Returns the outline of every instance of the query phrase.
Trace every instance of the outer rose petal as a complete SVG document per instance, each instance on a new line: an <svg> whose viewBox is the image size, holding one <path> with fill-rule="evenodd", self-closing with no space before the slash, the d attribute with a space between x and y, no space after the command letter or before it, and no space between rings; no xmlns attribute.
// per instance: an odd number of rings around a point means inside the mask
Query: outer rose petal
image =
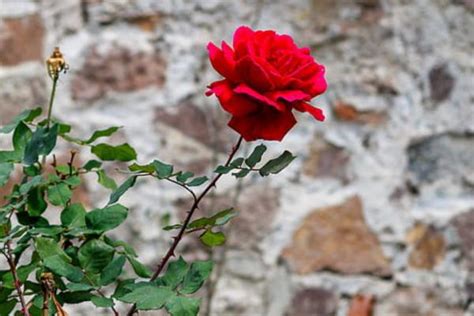
<svg viewBox="0 0 474 316"><path fill-rule="evenodd" d="M245 44L249 42L253 37L254 35L254 31L248 27L246 26L241 26L234 32L233 39L233 45L234 49L238 47L241 44Z"/></svg>
<svg viewBox="0 0 474 316"><path fill-rule="evenodd" d="M277 102L276 98L275 100L270 99L256 91L244 84L241 84L232 90L236 93L240 94L245 95L258 101L264 104L269 105L275 108L280 111L286 111L286 107L284 103Z"/></svg>
<svg viewBox="0 0 474 316"><path fill-rule="evenodd" d="M325 119L325 117L323 112L321 109L314 107L310 104L305 102L301 102L296 104L295 103L294 108L297 110L301 112L309 112L316 120L320 121L324 121Z"/></svg>
<svg viewBox="0 0 474 316"><path fill-rule="evenodd" d="M254 101L247 97L239 95L233 92L230 82L225 79L224 80L213 82L209 87L209 91L205 94L209 96L214 93L217 97L222 107L228 112L237 117L251 114L253 112L257 111L260 106Z"/></svg>
<svg viewBox="0 0 474 316"><path fill-rule="evenodd" d="M266 96L267 96L273 100L277 100L282 99L286 101L291 103L292 102L304 100L308 100L312 97L311 96L299 90L281 90L283 91L278 91L267 93Z"/></svg>
<svg viewBox="0 0 474 316"><path fill-rule="evenodd" d="M321 68L319 73L315 76L312 79L312 86L310 90L312 96L320 95L326 91L328 85L324 75L325 73L325 67L320 65Z"/></svg>
<svg viewBox="0 0 474 316"><path fill-rule="evenodd" d="M262 107L262 111L257 112L246 116L236 117L235 116L229 121L228 125L240 134L247 141L251 141L259 139L281 141L290 129L296 124L296 120L291 111L280 112L271 108Z"/></svg>
<svg viewBox="0 0 474 316"><path fill-rule="evenodd" d="M234 70L235 63L232 59L231 55L232 51L229 51L230 47L223 41L223 51L218 48L218 47L211 42L207 45L209 56L212 65L217 72L226 78L234 81L236 78Z"/></svg>

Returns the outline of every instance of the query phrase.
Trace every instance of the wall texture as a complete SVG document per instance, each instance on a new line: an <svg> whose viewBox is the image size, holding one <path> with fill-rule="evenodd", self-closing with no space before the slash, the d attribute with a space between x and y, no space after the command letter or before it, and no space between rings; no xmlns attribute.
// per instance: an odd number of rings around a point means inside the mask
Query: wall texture
<svg viewBox="0 0 474 316"><path fill-rule="evenodd" d="M270 144L273 152L288 148L300 157L281 175L270 179L249 178L238 185L230 178L224 178L214 196L207 201L202 213L235 204L241 215L228 227L228 245L211 253L189 237L180 250L188 259L211 256L219 263L212 280L201 294L205 301L201 315L250 316L309 316L344 315L373 307L375 316L445 316L474 315L474 129L474 2L470 0L153 0L0 0L0 123L4 123L23 108L46 104L50 86L43 61L58 44L70 65L69 73L61 77L54 116L74 123L76 135L87 136L92 129L114 125L125 126L115 141L128 141L139 150L141 163L157 157L204 175L214 161L222 160L237 136L225 126L227 118L214 99L204 97L205 86L218 77L207 62L206 42L229 40L234 29L241 23L292 34L300 45L310 46L318 61L326 65L329 91L313 102L325 109L328 119L321 124L302 114L299 124L281 144ZM167 213L177 222L190 202L179 188L151 181L140 183L122 200L132 211L125 227L113 232L137 246L142 260L153 267L172 237L160 229ZM108 192L89 181L77 197L92 207L106 200ZM92 315L92 306L82 305L70 310L73 315ZM80 158L87 160L91 153L81 152Z"/></svg>

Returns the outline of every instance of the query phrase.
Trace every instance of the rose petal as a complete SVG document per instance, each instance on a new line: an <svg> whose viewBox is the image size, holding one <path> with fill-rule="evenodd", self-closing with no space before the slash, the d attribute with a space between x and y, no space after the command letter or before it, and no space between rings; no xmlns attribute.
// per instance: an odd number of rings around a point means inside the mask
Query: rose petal
<svg viewBox="0 0 474 316"><path fill-rule="evenodd" d="M291 103L292 102L304 100L308 100L312 97L300 90L282 90L284 91L279 91L268 93L265 95L267 96L273 100L277 100L282 99L286 101Z"/></svg>
<svg viewBox="0 0 474 316"><path fill-rule="evenodd" d="M281 112L273 109L264 107L262 111L245 116L239 117L234 117L229 121L228 125L239 133L247 141L251 141L259 139L281 141L287 133L296 123L296 119L290 111Z"/></svg>
<svg viewBox="0 0 474 316"><path fill-rule="evenodd" d="M285 111L286 109L286 105L279 102L276 102L276 99L273 100L263 95L244 84L239 84L235 89L234 87L234 92L236 93L245 95L267 105L269 105L275 108L280 111Z"/></svg>
<svg viewBox="0 0 474 316"><path fill-rule="evenodd" d="M244 43L248 43L250 39L252 39L254 35L254 31L248 27L246 26L241 26L234 32L233 41L233 45L234 49L238 47L240 44Z"/></svg>
<svg viewBox="0 0 474 316"><path fill-rule="evenodd" d="M316 120L320 121L324 121L325 119L325 117L323 111L320 109L311 105L311 104L304 102L299 102L294 105L294 108L298 111L303 112L307 112L311 114Z"/></svg>
<svg viewBox="0 0 474 316"><path fill-rule="evenodd" d="M232 51L229 46L224 46L225 42L223 42L223 50L219 49L219 48L211 42L207 46L209 53L209 57L212 65L216 71L224 77L233 81L237 80L236 79L234 68L235 68L235 63L232 59Z"/></svg>
<svg viewBox="0 0 474 316"><path fill-rule="evenodd" d="M205 94L209 96L214 93L217 97L222 107L228 112L235 116L240 116L247 115L253 112L257 111L260 106L249 98L244 96L239 95L233 92L232 87L230 81L226 80L218 81L212 83L209 87L209 91Z"/></svg>
<svg viewBox="0 0 474 316"><path fill-rule="evenodd" d="M258 91L264 92L272 89L273 85L269 77L262 66L260 65L253 59L247 56L238 61L235 68L237 73L242 81L250 85L250 86Z"/></svg>

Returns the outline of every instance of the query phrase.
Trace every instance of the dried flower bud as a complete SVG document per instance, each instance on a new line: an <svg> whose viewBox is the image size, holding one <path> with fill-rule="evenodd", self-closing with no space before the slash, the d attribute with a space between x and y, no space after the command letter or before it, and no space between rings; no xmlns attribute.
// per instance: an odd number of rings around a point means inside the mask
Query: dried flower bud
<svg viewBox="0 0 474 316"><path fill-rule="evenodd" d="M60 47L55 47L54 51L53 52L46 62L49 76L53 79L57 79L59 76L60 72L64 71L64 73L69 69L68 65L65 61L64 57L59 48Z"/></svg>

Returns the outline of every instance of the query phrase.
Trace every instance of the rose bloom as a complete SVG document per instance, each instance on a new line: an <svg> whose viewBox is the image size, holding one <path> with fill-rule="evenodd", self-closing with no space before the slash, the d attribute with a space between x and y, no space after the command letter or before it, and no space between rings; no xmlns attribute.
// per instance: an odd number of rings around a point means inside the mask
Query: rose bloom
<svg viewBox="0 0 474 316"><path fill-rule="evenodd" d="M223 41L220 49L212 43L208 43L209 58L215 70L225 78L210 85L206 95L216 95L225 111L233 115L228 125L236 131L247 141L251 141L259 139L281 141L286 134L297 122L291 110L310 113L317 121L323 121L325 117L321 109L314 107L308 103L312 98L323 93L327 88L324 66L317 63L311 55L309 48L298 48L291 37L287 35L280 35L271 30L265 31L254 31L248 27L242 26L235 31L233 39L233 48Z"/></svg>

